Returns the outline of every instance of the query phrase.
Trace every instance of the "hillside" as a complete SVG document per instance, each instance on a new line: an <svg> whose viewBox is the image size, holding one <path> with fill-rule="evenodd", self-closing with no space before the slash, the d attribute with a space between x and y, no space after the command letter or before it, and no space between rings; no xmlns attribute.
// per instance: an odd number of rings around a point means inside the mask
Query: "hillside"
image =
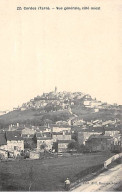
<svg viewBox="0 0 122 195"><path fill-rule="evenodd" d="M81 93L82 92L73 92L75 93L67 92L57 92L56 88L55 91L48 93L43 93L43 95L35 97L36 98L32 99L28 102L23 104L21 107L17 108L10 112L1 116L0 117L0 128L8 127L9 124L14 124L18 122L22 124L40 125L44 125L46 123L50 123L54 124L58 121L67 121L71 118L75 116L76 117L77 116L87 121L99 119L103 120L103 121L118 118L120 121L121 111L121 107L116 105L109 105L106 103L102 103L102 102L92 98L90 95Z"/></svg>

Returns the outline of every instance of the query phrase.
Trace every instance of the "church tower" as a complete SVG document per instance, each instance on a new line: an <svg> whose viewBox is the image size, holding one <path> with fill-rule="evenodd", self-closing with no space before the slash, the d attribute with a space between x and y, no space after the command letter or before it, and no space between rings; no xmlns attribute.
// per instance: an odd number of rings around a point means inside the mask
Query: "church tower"
<svg viewBox="0 0 122 195"><path fill-rule="evenodd" d="M57 93L57 87L55 87L55 93Z"/></svg>

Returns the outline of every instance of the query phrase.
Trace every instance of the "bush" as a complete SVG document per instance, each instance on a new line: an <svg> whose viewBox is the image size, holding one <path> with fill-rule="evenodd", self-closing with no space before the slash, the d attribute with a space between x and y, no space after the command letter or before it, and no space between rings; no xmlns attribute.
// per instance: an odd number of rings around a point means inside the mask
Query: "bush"
<svg viewBox="0 0 122 195"><path fill-rule="evenodd" d="M68 145L68 149L70 150L74 149L78 150L79 146L78 142L74 141L71 141Z"/></svg>

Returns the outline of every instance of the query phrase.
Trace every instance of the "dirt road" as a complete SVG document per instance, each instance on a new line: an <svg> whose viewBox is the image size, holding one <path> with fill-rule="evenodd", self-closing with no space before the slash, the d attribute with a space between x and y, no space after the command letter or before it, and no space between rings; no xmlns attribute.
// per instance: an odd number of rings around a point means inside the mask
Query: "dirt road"
<svg viewBox="0 0 122 195"><path fill-rule="evenodd" d="M102 173L94 179L90 181L82 183L81 184L80 186L73 190L73 192L94 192L115 191L118 189L120 189L120 187L122 184L122 165L118 165L115 167L110 169L105 172Z"/></svg>

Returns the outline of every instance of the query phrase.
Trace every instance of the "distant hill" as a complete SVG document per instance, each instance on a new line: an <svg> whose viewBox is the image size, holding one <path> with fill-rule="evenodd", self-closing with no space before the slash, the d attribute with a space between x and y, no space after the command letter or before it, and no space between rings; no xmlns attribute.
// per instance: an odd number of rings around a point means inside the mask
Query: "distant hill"
<svg viewBox="0 0 122 195"><path fill-rule="evenodd" d="M58 121L67 121L74 116L77 116L89 121L90 120L103 119L101 120L113 119L117 118L120 119L121 113L121 107L116 105L108 105L107 103L103 103L94 99L89 95L81 92L73 92L75 93L67 92L57 92L57 90L48 93L44 93L40 96L35 97L28 102L23 104L22 106L18 108L14 108L14 110L8 113L1 116L0 117L0 128L8 127L9 124L14 124L18 122L24 124L39 125L43 125L46 123L51 123L55 124Z"/></svg>

